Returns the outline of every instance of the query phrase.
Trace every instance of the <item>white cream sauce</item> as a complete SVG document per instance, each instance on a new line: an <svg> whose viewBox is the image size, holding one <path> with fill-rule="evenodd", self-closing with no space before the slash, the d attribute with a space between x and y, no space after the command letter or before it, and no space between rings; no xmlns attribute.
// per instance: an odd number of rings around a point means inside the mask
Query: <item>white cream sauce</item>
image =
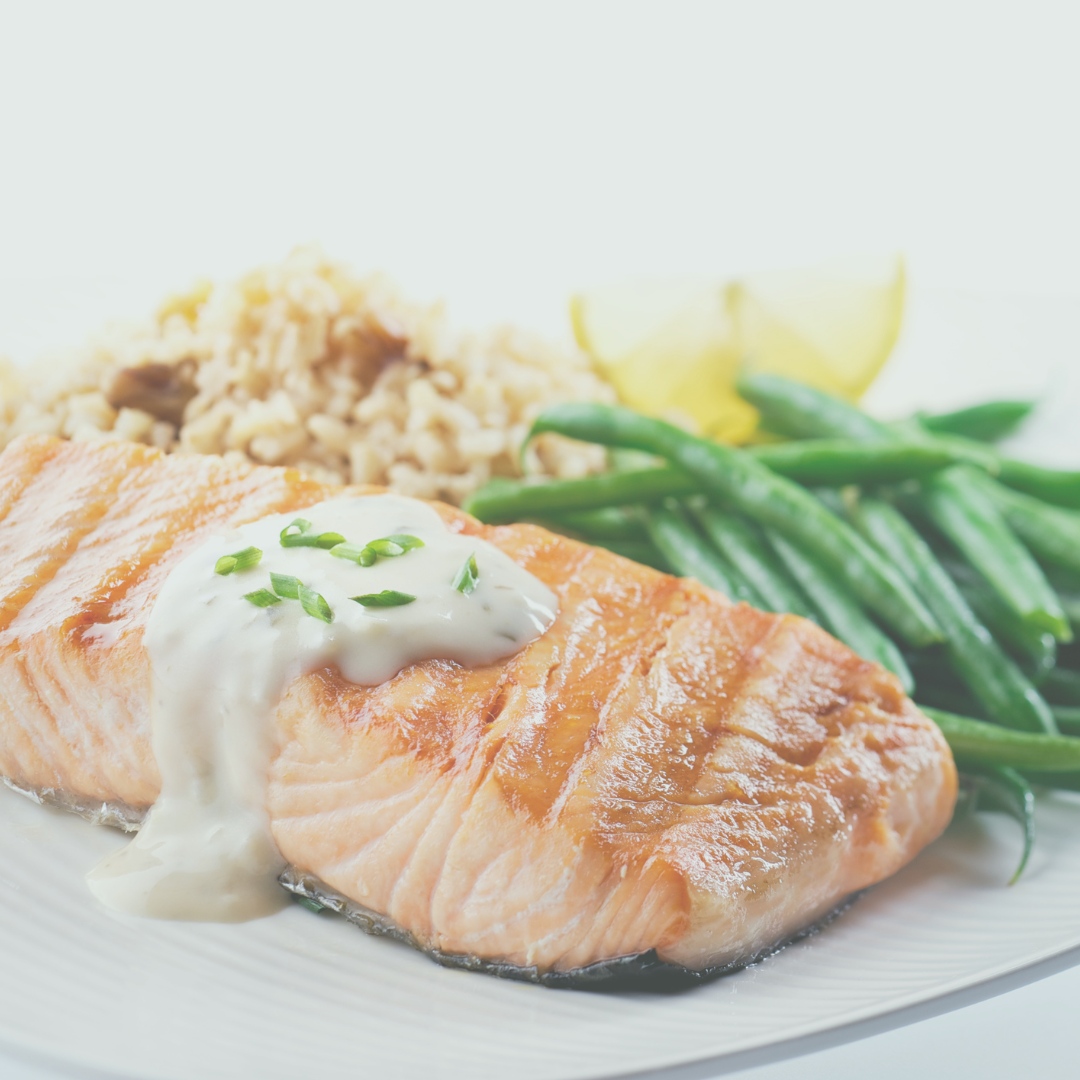
<svg viewBox="0 0 1080 1080"><path fill-rule="evenodd" d="M489 663L516 653L552 625L558 610L556 595L503 552L484 540L450 532L433 507L393 494L333 499L294 513L270 516L210 540L171 571L151 612L145 639L152 666L152 745L162 778L161 794L135 839L88 874L90 889L108 906L131 913L162 918L236 922L269 914L288 900L275 878L285 866L270 833L266 799L268 769L277 748L274 711L287 685L304 673L334 664L354 684L380 685L414 662L441 658L469 666ZM314 547L281 547L279 533L297 517L311 521L311 533L336 532L358 545L396 534L416 535L425 545L365 567ZM260 609L243 595L270 586L270 571L295 577L321 594L334 614L330 624L308 614L294 598ZM225 576L215 573L216 560L251 545L264 552L257 566ZM364 607L350 597L393 589L417 597L401 607ZM455 590L453 582L470 555L475 555L479 582L470 594Z"/></svg>

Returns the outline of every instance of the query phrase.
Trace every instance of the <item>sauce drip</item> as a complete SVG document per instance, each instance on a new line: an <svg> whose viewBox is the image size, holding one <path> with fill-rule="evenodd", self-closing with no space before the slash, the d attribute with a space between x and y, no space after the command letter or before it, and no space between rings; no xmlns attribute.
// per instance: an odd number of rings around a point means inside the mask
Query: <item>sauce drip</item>
<svg viewBox="0 0 1080 1080"><path fill-rule="evenodd" d="M503 552L480 538L452 533L431 506L392 494L331 499L295 513L273 515L211 539L172 569L152 610L145 638L152 667L152 745L162 778L162 791L135 839L88 874L90 889L108 906L134 914L173 919L240 921L272 913L289 901L276 879L284 864L273 840L265 805L268 770L277 749L274 711L287 685L304 673L333 665L352 683L378 686L415 661L443 658L469 666L490 663L516 653L552 625L558 610L556 595ZM425 545L365 567L315 547L281 547L279 533L299 516L311 522L311 533L337 532L356 545L401 533L418 537ZM270 571L295 577L322 595L334 615L329 624L305 612L297 599L258 608L243 595L270 586ZM251 545L264 552L258 565L223 576L214 572L217 560ZM413 594L415 601L397 607L365 607L350 598L385 590ZM453 584L471 555L479 573L472 592L457 590Z"/></svg>

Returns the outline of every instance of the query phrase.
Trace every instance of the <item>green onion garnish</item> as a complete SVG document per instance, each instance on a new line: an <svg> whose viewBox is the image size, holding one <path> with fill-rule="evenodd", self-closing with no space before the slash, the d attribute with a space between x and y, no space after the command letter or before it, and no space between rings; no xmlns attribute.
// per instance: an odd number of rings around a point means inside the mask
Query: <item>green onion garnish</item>
<svg viewBox="0 0 1080 1080"><path fill-rule="evenodd" d="M249 547L233 554L224 556L218 559L215 565L215 574L226 575L250 568L258 564L263 554L261 550L253 546Z"/></svg>
<svg viewBox="0 0 1080 1080"><path fill-rule="evenodd" d="M301 518L297 518L282 530L278 536L284 547L286 539L305 533L312 527L310 521Z"/></svg>
<svg viewBox="0 0 1080 1080"><path fill-rule="evenodd" d="M366 607L393 607L408 604L416 600L415 596L399 591L386 589L378 593L356 596L350 598Z"/></svg>
<svg viewBox="0 0 1080 1080"><path fill-rule="evenodd" d="M314 546L330 547L330 553L336 557L348 559L366 567L373 565L379 556L386 557L393 557L401 555L410 550L424 546L423 541L413 535L399 534L375 540L363 546L347 542L338 534L326 533L314 538ZM301 536L296 539L291 539L287 546L306 546L313 543L312 538ZM338 542L332 546L328 542L333 538L337 538Z"/></svg>
<svg viewBox="0 0 1080 1080"><path fill-rule="evenodd" d="M383 538L371 541L367 545L367 547L381 557L394 557L399 556L405 553L406 548L389 538Z"/></svg>
<svg viewBox="0 0 1080 1080"><path fill-rule="evenodd" d="M300 532L287 535L284 529L280 539L281 546L286 548L299 547L316 547L326 549L330 549L345 542L345 538L341 534L334 532L327 532L319 534L308 532Z"/></svg>
<svg viewBox="0 0 1080 1080"><path fill-rule="evenodd" d="M453 582L453 588L466 595L473 592L479 582L479 574L474 552L473 552L459 571Z"/></svg>
<svg viewBox="0 0 1080 1080"><path fill-rule="evenodd" d="M328 603L320 594L310 587L299 584L299 598L302 608L306 613L327 623L333 622L333 613Z"/></svg>
<svg viewBox="0 0 1080 1080"><path fill-rule="evenodd" d="M301 584L298 578L291 576L271 572L270 577L273 590L280 598L299 599L299 591Z"/></svg>
<svg viewBox="0 0 1080 1080"><path fill-rule="evenodd" d="M261 608L269 607L280 602L281 598L266 588L262 588L246 594L242 598Z"/></svg>
<svg viewBox="0 0 1080 1080"><path fill-rule="evenodd" d="M406 551L424 547L424 542L418 537L408 534L394 534L386 538L386 539L401 547Z"/></svg>
<svg viewBox="0 0 1080 1080"><path fill-rule="evenodd" d="M330 554L336 557L350 560L359 563L366 549L359 545L345 542L337 545L330 549Z"/></svg>

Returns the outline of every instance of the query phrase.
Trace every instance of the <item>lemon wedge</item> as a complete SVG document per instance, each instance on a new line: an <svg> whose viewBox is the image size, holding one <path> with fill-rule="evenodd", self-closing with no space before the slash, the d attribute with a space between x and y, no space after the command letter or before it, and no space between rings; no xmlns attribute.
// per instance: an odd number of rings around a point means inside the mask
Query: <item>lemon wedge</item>
<svg viewBox="0 0 1080 1080"><path fill-rule="evenodd" d="M905 276L903 261L895 258L783 273L757 275L725 285L697 282L623 287L577 295L570 304L575 337L627 404L643 412L666 417L707 434L737 442L751 437L757 425L757 412L734 393L734 382L741 367L792 377L855 401L874 379L897 340L904 310Z"/></svg>
<svg viewBox="0 0 1080 1080"><path fill-rule="evenodd" d="M732 392L740 358L725 290L704 282L634 286L577 296L571 302L571 316L577 340L628 405L643 412L660 415L686 427L705 431L731 426L748 407Z"/></svg>

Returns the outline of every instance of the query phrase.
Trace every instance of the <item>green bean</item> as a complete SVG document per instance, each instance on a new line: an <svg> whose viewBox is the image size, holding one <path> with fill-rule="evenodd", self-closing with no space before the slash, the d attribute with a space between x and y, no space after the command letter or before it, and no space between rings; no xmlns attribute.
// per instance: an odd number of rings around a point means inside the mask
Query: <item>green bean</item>
<svg viewBox="0 0 1080 1080"><path fill-rule="evenodd" d="M695 578L704 585L722 592L730 598L745 601L759 607L760 601L728 563L696 529L682 508L673 500L667 500L664 504L647 508L644 517L647 530L653 543L680 576Z"/></svg>
<svg viewBox="0 0 1080 1080"><path fill-rule="evenodd" d="M773 527L814 555L851 589L859 601L877 614L911 645L922 646L942 639L941 629L904 579L846 524L828 512L810 492L764 467L743 451L694 437L665 422L613 406L568 404L549 407L534 422L532 433L550 430L581 440L644 450L668 458L673 464L696 477L703 489L759 523Z"/></svg>
<svg viewBox="0 0 1080 1080"><path fill-rule="evenodd" d="M977 572L965 563L954 559L942 560L942 564L971 608L996 639L1016 655L1027 662L1033 672L1034 681L1038 684L1053 670L1057 662L1057 643L1053 635L1024 624Z"/></svg>
<svg viewBox="0 0 1080 1080"><path fill-rule="evenodd" d="M753 525L737 515L727 513L713 506L705 506L694 514L712 542L759 595L766 609L778 613L790 613L809 618L816 618L809 603Z"/></svg>
<svg viewBox="0 0 1080 1080"><path fill-rule="evenodd" d="M737 385L740 394L760 409L767 424L774 423L783 433L796 434L801 438L825 441L844 440L874 446L884 454L883 447L902 443L910 447L919 447L928 456L950 457L953 462L966 462L996 474L998 467L998 456L994 450L973 440L951 436L930 434L916 419L890 425L871 417L856 406L824 392L778 376L742 376ZM888 459L883 455L883 466Z"/></svg>
<svg viewBox="0 0 1080 1080"><path fill-rule="evenodd" d="M956 465L938 472L923 482L925 507L935 523L969 559L1020 618L1064 641L1072 639L1069 623L1053 591L1037 564L1012 532L984 491L979 489L980 474L970 466ZM739 380L740 392L771 417L770 407L780 416L785 430L799 429L804 434L861 438L869 443L894 441L900 437L895 431L859 411L856 407L820 392L774 376L756 376ZM964 439L947 439L949 444L979 446Z"/></svg>
<svg viewBox="0 0 1080 1080"><path fill-rule="evenodd" d="M1027 771L1050 771L1064 773L1080 773L1080 740L1069 736L1024 732L977 720L930 707L920 706L923 712L937 724L958 759L984 765L1001 765Z"/></svg>
<svg viewBox="0 0 1080 1080"><path fill-rule="evenodd" d="M996 473L999 459L993 450L973 440L955 437L948 434L932 435L916 420L890 425L871 417L856 406L834 396L789 379L768 375L744 376L737 383L738 392L761 411L767 427L780 433L802 438L847 439L867 444L886 443L902 439L910 444L917 444L955 455L954 460L965 460Z"/></svg>
<svg viewBox="0 0 1080 1080"><path fill-rule="evenodd" d="M981 766L958 762L958 767L976 782L975 809L1000 809L1012 816L1020 825L1023 831L1023 847L1021 860L1008 884L1015 884L1022 875L1034 846L1035 838L1035 801L1034 794L1027 779L1015 769L1005 766Z"/></svg>
<svg viewBox="0 0 1080 1080"><path fill-rule="evenodd" d="M1075 735L1080 731L1080 707L1074 705L1070 706L1062 706L1056 705L1052 707L1056 722L1065 734Z"/></svg>
<svg viewBox="0 0 1080 1080"><path fill-rule="evenodd" d="M1022 773L1029 782L1035 785L1050 788L1076 791L1080 791L1080 773L1024 769Z"/></svg>
<svg viewBox="0 0 1080 1080"><path fill-rule="evenodd" d="M490 481L465 500L463 509L485 523L496 523L520 520L536 516L651 501L669 495L689 494L699 489L699 483L684 471L670 467L661 467L622 472L603 473L581 479L552 481L541 483L525 483L500 478Z"/></svg>
<svg viewBox="0 0 1080 1080"><path fill-rule="evenodd" d="M975 466L993 476L998 474L1001 459L997 450L986 443L956 435L929 432L915 417L884 424L893 439L932 447L939 452L953 454L956 463L965 462Z"/></svg>
<svg viewBox="0 0 1080 1080"><path fill-rule="evenodd" d="M1052 469L1005 457L984 443L957 435L935 434L933 440L935 444L943 443L959 455L970 454L969 460L1006 485L1052 504L1080 510L1080 471ZM908 439L917 440L917 434L911 422L904 422L894 427Z"/></svg>
<svg viewBox="0 0 1080 1080"><path fill-rule="evenodd" d="M1055 470L1002 457L996 474L1002 483L1052 504L1080 510L1080 471Z"/></svg>
<svg viewBox="0 0 1080 1080"><path fill-rule="evenodd" d="M980 474L972 468L957 465L937 473L924 482L925 506L938 527L957 545L1007 603L1022 619L1062 640L1072 639L1067 617L1038 565L1012 532L984 491L978 489ZM896 432L847 403L816 390L773 376L755 376L739 380L739 390L769 418L774 410L784 430L798 430L803 434L860 438L869 443L894 441L900 437ZM957 447L980 445L962 438L940 440Z"/></svg>
<svg viewBox="0 0 1080 1080"><path fill-rule="evenodd" d="M496 477L467 498L462 508L488 524L556 515L563 519L568 512L650 501L668 495L684 496L698 489L698 483L681 471L670 467L649 467L570 480L561 480L533 483ZM821 439L753 447L746 451L774 471L806 484L888 483L922 476L965 457L943 447L909 442L867 445L839 439Z"/></svg>
<svg viewBox="0 0 1080 1080"><path fill-rule="evenodd" d="M958 690L951 687L926 682L917 670L914 675L918 689L918 695L922 703L922 707L932 707L958 715L967 716L989 722L989 719L979 705L966 689Z"/></svg>
<svg viewBox="0 0 1080 1080"><path fill-rule="evenodd" d="M852 438L870 442L897 435L896 431L863 413L854 406L816 390L777 376L756 375L742 377L736 386L742 396L761 410L767 426L780 433L797 437ZM941 434L934 435L932 443L950 448L958 454L969 454L971 461L998 478L1002 483L1054 504L1080 509L1080 472L1049 469L1002 457L983 443L957 435ZM913 425L904 425L899 429L911 437Z"/></svg>
<svg viewBox="0 0 1080 1080"><path fill-rule="evenodd" d="M1047 564L1044 567L1047 577L1057 594L1062 607L1070 621L1080 621L1080 575L1059 565Z"/></svg>
<svg viewBox="0 0 1080 1080"><path fill-rule="evenodd" d="M914 682L911 673L898 648L863 612L859 606L819 563L785 538L779 531L766 527L765 534L773 549L817 609L822 623L835 637L846 644L861 658L878 662L898 676L906 692L914 692Z"/></svg>
<svg viewBox="0 0 1080 1080"><path fill-rule="evenodd" d="M1062 608L1070 622L1080 622L1080 594L1059 593L1058 595Z"/></svg>
<svg viewBox="0 0 1080 1080"><path fill-rule="evenodd" d="M1080 673L1066 668L1055 668L1048 672L1041 685L1042 690L1046 697L1054 704L1060 704L1072 706L1080 706Z"/></svg>
<svg viewBox="0 0 1080 1080"><path fill-rule="evenodd" d="M699 484L683 472L669 466L640 468L577 479L531 483L496 477L467 498L462 508L489 524L599 508L651 501L668 495L683 496L698 490ZM747 452L777 472L805 483L843 484L865 482L884 483L922 476L958 460L958 454L940 447L900 442L869 447L847 440L825 439L754 447Z"/></svg>
<svg viewBox="0 0 1080 1080"><path fill-rule="evenodd" d="M919 700L927 704L959 715L968 716L987 721L992 719L957 674L944 647L936 645L933 649L913 651L904 655L915 677Z"/></svg>
<svg viewBox="0 0 1080 1080"><path fill-rule="evenodd" d="M923 599L946 634L945 648L954 669L992 719L1021 730L1053 733L1055 729L1050 709L1021 670L999 647L986 627L977 619L952 580L923 539L896 508L881 500L864 499L850 505L849 512L858 530L899 568Z"/></svg>
<svg viewBox="0 0 1080 1080"><path fill-rule="evenodd" d="M1080 573L1080 513L1047 504L1036 498L1013 490L984 476L981 481L983 487L1013 530L1040 560L1057 565L1076 573Z"/></svg>
<svg viewBox="0 0 1080 1080"><path fill-rule="evenodd" d="M564 526L590 539L643 540L647 537L640 514L623 507L603 507L592 510L573 512L559 515L551 520L557 526Z"/></svg>
<svg viewBox="0 0 1080 1080"><path fill-rule="evenodd" d="M881 484L922 477L948 465L970 460L970 455L929 441L906 441L865 443L843 438L821 438L755 446L747 449L752 456L776 472L807 485L839 485L865 483Z"/></svg>
<svg viewBox="0 0 1080 1080"><path fill-rule="evenodd" d="M664 555L650 540L624 540L605 538L598 538L591 543L595 547L600 547L644 565L647 565L666 573L678 572Z"/></svg>
<svg viewBox="0 0 1080 1080"><path fill-rule="evenodd" d="M1017 428L1033 410L1036 402L1027 400L1001 400L987 402L966 408L942 414L918 414L918 418L924 427L933 432L957 435L982 441L993 442L1005 437Z"/></svg>
<svg viewBox="0 0 1080 1080"><path fill-rule="evenodd" d="M982 486L983 481L966 466L953 466L938 473L923 483L924 504L935 525L948 537L1018 616L1031 626L1051 633L1060 641L1072 640L1071 628L1054 591L1040 568L1027 550L1013 534Z"/></svg>
<svg viewBox="0 0 1080 1080"><path fill-rule="evenodd" d="M893 435L887 427L855 407L832 396L795 381L767 374L743 374L735 385L740 396L760 410L767 428L777 433L797 438L844 438L862 442L886 441Z"/></svg>

